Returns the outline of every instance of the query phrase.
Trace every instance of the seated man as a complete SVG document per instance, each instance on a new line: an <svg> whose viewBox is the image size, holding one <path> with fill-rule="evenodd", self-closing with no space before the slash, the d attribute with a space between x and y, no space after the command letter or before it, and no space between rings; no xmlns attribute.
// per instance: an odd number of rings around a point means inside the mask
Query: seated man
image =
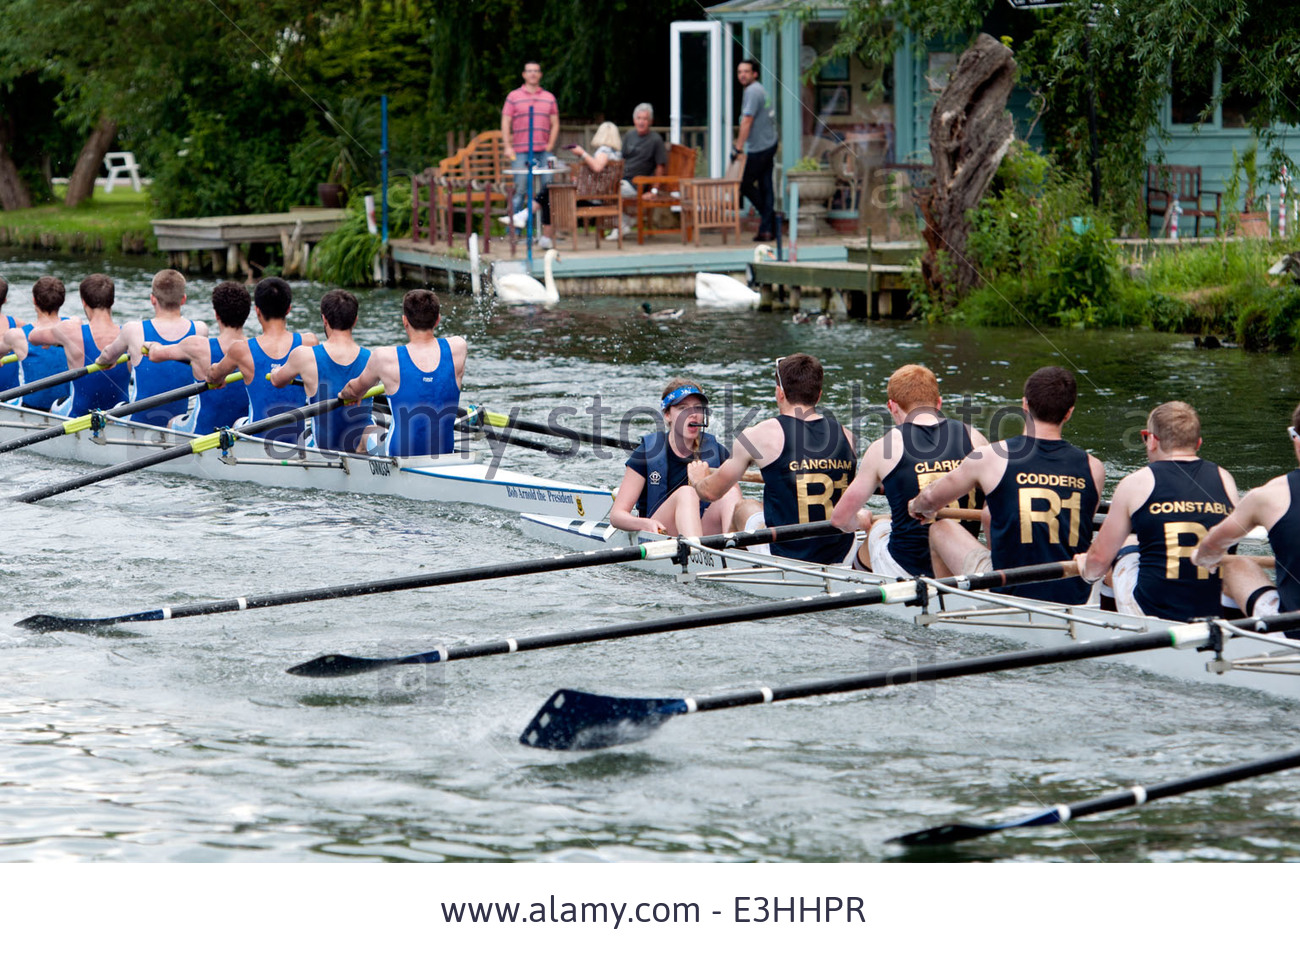
<svg viewBox="0 0 1300 953"><path fill-rule="evenodd" d="M404 296L402 321L409 344L375 348L361 373L344 387L338 396L354 402L381 380L387 394L392 418L382 452L392 456L422 456L452 453L454 449L454 427L468 346L461 336L438 338L435 333L440 320L440 301L430 290L412 290Z"/></svg>
<svg viewBox="0 0 1300 953"><path fill-rule="evenodd" d="M930 555L929 527L908 514L907 504L926 486L957 467L974 448L987 446L988 441L968 424L943 417L939 410L942 403L936 378L928 368L915 364L902 366L891 375L887 388L887 407L897 426L872 443L862 458L855 479L837 503L830 520L848 532L862 525L870 529L867 541L859 548L854 567L889 576L908 578L935 574ZM878 487L882 487L890 505L891 517L874 519L862 507ZM965 502L971 508L982 506L982 495L976 487ZM866 521L859 519L860 509Z"/></svg>
<svg viewBox="0 0 1300 953"><path fill-rule="evenodd" d="M246 341L243 329L251 308L251 298L246 288L240 283L226 280L215 287L212 294L212 303L219 333L217 338L192 336L174 344L151 346L148 356L151 362L171 360L189 364L192 377L197 381L206 380L211 367L218 364L238 345ZM208 434L225 427L233 426L248 413L247 386L242 380L219 388L211 387L197 396L195 408L189 413L172 418L168 425L172 429L191 434Z"/></svg>
<svg viewBox="0 0 1300 953"><path fill-rule="evenodd" d="M284 364L293 349L304 344L314 346L318 341L313 333L290 332L286 325L292 301L292 290L287 281L277 276L261 279L253 292L253 306L261 327L261 334L255 339L234 342L221 361L210 368L207 382L213 387L221 388L227 375L237 370L243 374L248 396L248 421L258 421L294 410L305 405L307 396L299 390L285 391L274 387L267 378L273 371ZM298 422L261 432L258 436L266 440L297 444L305 424Z"/></svg>
<svg viewBox="0 0 1300 953"><path fill-rule="evenodd" d="M1149 465L1127 476L1118 484L1102 526L1087 552L1076 556L1082 578L1090 584L1103 578L1114 562L1112 574L1115 603L1120 611L1133 615L1148 615L1176 622L1220 615L1220 574L1193 565L1190 556L1205 534L1237 506L1237 486L1228 471L1196 455L1201 443L1199 418L1191 405L1177 401L1160 405L1150 413L1143 435Z"/></svg>
<svg viewBox="0 0 1300 953"><path fill-rule="evenodd" d="M129 352L133 375L131 398L133 402L181 388L191 383L192 376L188 368L175 362L156 363L143 360L145 346L175 344L192 335L207 336L209 331L204 323L186 320L180 312L186 300L186 284L184 276L176 270L164 269L155 275L152 282L150 301L154 311L154 318L124 324L115 340L103 349L95 362L102 367L111 368L121 354ZM131 415L130 419L136 422L165 428L173 417L184 414L188 408L188 398L183 398Z"/></svg>
<svg viewBox="0 0 1300 953"><path fill-rule="evenodd" d="M688 480L702 500L715 501L739 482L751 464L760 466L764 481L764 501L744 500L735 509L732 528L752 531L761 527L808 523L828 519L858 469L852 433L827 414L818 413L816 407L822 396L823 367L814 356L797 354L776 361L776 399L779 415L744 430L734 442L730 458L713 472L705 461L694 461L687 466ZM844 562L852 547L852 532L770 545L772 554L825 564Z"/></svg>
<svg viewBox="0 0 1300 953"><path fill-rule="evenodd" d="M937 511L978 487L985 493L990 547L986 550L971 533L952 520L938 521L929 532L936 575L968 574L1069 560L1088 548L1093 536L1092 524L1105 481L1104 465L1098 459L1062 439L1060 431L1073 412L1078 387L1067 369L1051 366L1036 370L1025 382L1022 406L1027 416L1025 434L976 449L952 472L925 487L908 506L911 515L932 520ZM1010 587L1016 595L1074 605L1084 604L1091 588L1077 577Z"/></svg>
<svg viewBox="0 0 1300 953"><path fill-rule="evenodd" d="M624 163L624 177L620 184L624 198L636 198L636 190L631 181L636 176L664 176L668 161L667 149L660 135L650 128L653 122L653 107L648 103L639 103L633 111L633 129L624 136L621 150Z"/></svg>
<svg viewBox="0 0 1300 953"><path fill-rule="evenodd" d="M30 334L52 328L71 319L61 318L58 312L65 302L65 288L62 281L52 276L43 276L33 284L33 302L37 317L33 324L23 324L7 329L0 338L0 356L10 353L16 354L21 384L29 384L68 370L61 347L52 343L31 345ZM69 383L65 383L28 393L18 401L23 406L49 412L55 403L68 397L71 392Z"/></svg>
<svg viewBox="0 0 1300 953"><path fill-rule="evenodd" d="M1194 564L1208 569L1223 564L1223 585L1228 594L1249 617L1300 611L1300 471L1298 467L1245 494L1236 509L1209 531L1191 557ZM1226 550L1258 525L1266 530L1276 561L1276 588L1270 585L1263 571L1250 560L1225 558ZM1300 463L1300 405L1293 412L1288 433L1296 459ZM1287 632L1289 638L1300 638L1299 629Z"/></svg>
<svg viewBox="0 0 1300 953"><path fill-rule="evenodd" d="M353 332L358 313L358 302L354 295L339 288L326 293L321 300L320 307L326 338L323 344L296 347L290 354L285 364L272 371L270 381L276 388L290 385L296 377L300 379L309 402L318 403L336 398L347 383L362 373L372 353L355 342ZM373 425L371 397L313 418L309 425L308 446L331 451L362 452L366 430Z"/></svg>
<svg viewBox="0 0 1300 953"><path fill-rule="evenodd" d="M117 337L120 329L110 313L115 300L115 284L108 275L92 274L82 281L79 288L83 309L87 317L87 324L66 320L33 330L29 339L29 344L62 347L68 371L81 368ZM52 405L52 412L71 417L79 417L94 410L106 410L129 398L130 386L130 369L125 363L87 375L71 382L71 396Z"/></svg>

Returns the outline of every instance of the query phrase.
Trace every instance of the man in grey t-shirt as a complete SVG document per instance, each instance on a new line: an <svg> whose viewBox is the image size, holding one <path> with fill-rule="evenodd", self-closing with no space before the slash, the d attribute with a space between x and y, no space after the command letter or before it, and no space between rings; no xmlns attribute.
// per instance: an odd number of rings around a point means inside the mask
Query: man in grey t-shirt
<svg viewBox="0 0 1300 953"><path fill-rule="evenodd" d="M733 145L736 152L745 151L746 159L740 190L760 214L759 230L754 237L754 241L770 241L775 237L774 202L772 175L774 157L777 146L777 136L773 109L765 89L758 81L758 68L754 59L741 60L737 68L737 79L744 89L742 101L739 133Z"/></svg>

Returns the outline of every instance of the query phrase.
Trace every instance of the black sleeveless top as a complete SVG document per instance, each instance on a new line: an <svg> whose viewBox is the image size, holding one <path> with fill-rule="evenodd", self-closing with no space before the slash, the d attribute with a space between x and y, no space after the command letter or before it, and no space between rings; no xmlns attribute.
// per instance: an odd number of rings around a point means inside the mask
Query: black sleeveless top
<svg viewBox="0 0 1300 953"><path fill-rule="evenodd" d="M960 421L945 418L933 424L917 424L906 422L898 426L902 445L900 458L894 468L881 482L891 510L891 524L888 551L900 567L912 575L932 575L929 541L929 527L909 514L907 505L923 488L957 467L973 448L968 428ZM982 505L983 492L977 488L958 504L973 509ZM980 525L976 522L972 534L978 535Z"/></svg>
<svg viewBox="0 0 1300 953"><path fill-rule="evenodd" d="M1218 572L1194 566L1189 556L1209 530L1233 509L1216 464L1200 459L1187 461L1155 461L1148 465L1155 479L1151 495L1133 514L1131 522L1139 544L1139 574L1133 595L1143 612L1174 622L1220 615L1221 576Z"/></svg>
<svg viewBox="0 0 1300 953"><path fill-rule="evenodd" d="M1093 534L1092 524L1099 500L1087 453L1063 440L1042 440L1021 435L1005 441L1001 448L1008 458L1006 473L987 498L986 507L990 514L990 548L993 567L1004 569L1072 559L1076 553L1088 550ZM1015 595L1074 605L1084 604L1092 588L1076 577L1006 588Z"/></svg>
<svg viewBox="0 0 1300 953"><path fill-rule="evenodd" d="M1281 612L1300 611L1300 468L1287 473L1287 481L1291 496L1289 508L1268 531L1269 540L1276 559L1276 583L1279 594ZM1288 637L1300 639L1300 629L1287 632Z"/></svg>
<svg viewBox="0 0 1300 953"><path fill-rule="evenodd" d="M761 468L764 479L764 519L768 527L829 520L831 512L856 473L856 455L840 424L830 415L826 414L819 419L809 421L786 415L777 417L784 433L784 446L780 457ZM839 562L848 554L854 539L852 532L770 545L772 553L824 564Z"/></svg>

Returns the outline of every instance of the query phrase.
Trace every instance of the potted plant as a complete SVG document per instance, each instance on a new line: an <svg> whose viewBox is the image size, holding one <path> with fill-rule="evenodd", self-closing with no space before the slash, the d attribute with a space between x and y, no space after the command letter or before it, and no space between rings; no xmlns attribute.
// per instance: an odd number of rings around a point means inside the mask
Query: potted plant
<svg viewBox="0 0 1300 953"><path fill-rule="evenodd" d="M373 157L378 151L377 115L363 100L353 97L343 98L337 113L326 112L325 116L331 128L332 134L323 134L316 140L323 162L328 162L327 180L317 186L318 197L325 208L340 208L346 205L348 191L356 184L372 182Z"/></svg>
<svg viewBox="0 0 1300 953"><path fill-rule="evenodd" d="M1269 237L1270 225L1260 190L1260 172L1258 164L1258 141L1253 141L1241 154L1234 147L1231 167L1224 198L1229 220L1229 229L1234 233L1243 237ZM1237 213L1236 208L1239 197L1242 204L1242 211Z"/></svg>
<svg viewBox="0 0 1300 953"><path fill-rule="evenodd" d="M816 234L822 232L822 223L825 217L827 201L836 193L837 175L814 157L803 157L786 172L787 184L799 184L799 227L804 234Z"/></svg>

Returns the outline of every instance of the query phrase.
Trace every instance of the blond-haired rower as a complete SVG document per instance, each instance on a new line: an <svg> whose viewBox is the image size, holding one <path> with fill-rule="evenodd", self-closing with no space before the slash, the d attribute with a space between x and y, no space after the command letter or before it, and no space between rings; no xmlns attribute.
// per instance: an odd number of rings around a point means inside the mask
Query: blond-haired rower
<svg viewBox="0 0 1300 953"><path fill-rule="evenodd" d="M1116 488L1105 520L1087 552L1076 557L1085 582L1101 580L1110 568L1116 604L1121 612L1179 621L1220 615L1221 580L1218 572L1192 564L1191 554L1208 532L1237 506L1236 482L1224 468L1197 456L1202 442L1199 417L1191 406L1179 400L1158 405L1150 414L1142 434L1149 465L1125 477Z"/></svg>
<svg viewBox="0 0 1300 953"><path fill-rule="evenodd" d="M831 522L849 532L860 526L871 528L867 540L859 549L854 566L888 576L909 577L934 574L929 541L930 526L909 515L907 505L926 486L957 467L974 448L988 445L987 439L968 424L944 417L940 412L942 401L936 376L924 365L910 364L896 369L887 384L887 407L896 425L872 443L863 456L856 476L831 513ZM890 517L874 519L861 507L881 487L890 504ZM983 495L976 487L962 503L974 507L981 505Z"/></svg>

